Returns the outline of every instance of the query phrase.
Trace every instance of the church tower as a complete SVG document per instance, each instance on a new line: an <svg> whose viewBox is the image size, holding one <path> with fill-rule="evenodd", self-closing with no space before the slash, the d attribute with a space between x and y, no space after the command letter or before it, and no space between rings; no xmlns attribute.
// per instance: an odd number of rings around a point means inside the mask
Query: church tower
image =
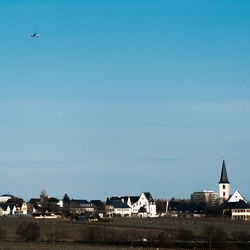
<svg viewBox="0 0 250 250"><path fill-rule="evenodd" d="M226 167L224 159L223 158L222 166L221 175L219 183L219 201L222 202L225 200L228 200L230 196L230 182L228 180L227 174Z"/></svg>

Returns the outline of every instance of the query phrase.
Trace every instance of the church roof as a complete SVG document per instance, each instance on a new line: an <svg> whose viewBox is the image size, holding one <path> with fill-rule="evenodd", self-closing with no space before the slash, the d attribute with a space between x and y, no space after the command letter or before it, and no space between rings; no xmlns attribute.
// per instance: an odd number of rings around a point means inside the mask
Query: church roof
<svg viewBox="0 0 250 250"><path fill-rule="evenodd" d="M233 196L232 194L228 200L228 202L237 202L241 200L243 200L246 204L247 202L247 201L240 192L236 189L233 194Z"/></svg>
<svg viewBox="0 0 250 250"><path fill-rule="evenodd" d="M237 202L227 202L226 205L231 209L239 209L246 208L250 208L250 204L245 202L244 200L241 200Z"/></svg>
<svg viewBox="0 0 250 250"><path fill-rule="evenodd" d="M230 183L228 179L227 174L226 167L224 159L222 165L221 175L219 183Z"/></svg>

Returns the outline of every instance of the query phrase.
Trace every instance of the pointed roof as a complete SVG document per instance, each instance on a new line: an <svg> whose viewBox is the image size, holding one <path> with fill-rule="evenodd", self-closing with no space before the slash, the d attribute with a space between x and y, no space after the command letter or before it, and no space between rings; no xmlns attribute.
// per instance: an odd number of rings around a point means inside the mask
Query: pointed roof
<svg viewBox="0 0 250 250"><path fill-rule="evenodd" d="M224 159L223 160L222 167L220 180L219 183L219 184L222 183L230 183L228 179L227 174L226 167Z"/></svg>
<svg viewBox="0 0 250 250"><path fill-rule="evenodd" d="M247 201L237 189L236 189L229 199L228 202L238 202L242 200L243 201L246 203L247 203Z"/></svg>

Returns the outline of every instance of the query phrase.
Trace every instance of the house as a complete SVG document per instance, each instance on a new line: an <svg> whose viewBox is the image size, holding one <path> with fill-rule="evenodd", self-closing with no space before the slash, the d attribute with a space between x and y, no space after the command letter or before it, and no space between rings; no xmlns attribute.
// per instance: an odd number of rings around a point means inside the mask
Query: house
<svg viewBox="0 0 250 250"><path fill-rule="evenodd" d="M86 200L84 200L72 199L70 205L71 211L78 214L85 212L94 212L94 207L91 203Z"/></svg>
<svg viewBox="0 0 250 250"><path fill-rule="evenodd" d="M150 217L157 217L156 209L156 205L154 199L153 201L152 195L148 192L142 192L140 196L126 196L112 197L108 199L113 200L119 200L124 204L126 204L130 209L131 207L131 216Z"/></svg>
<svg viewBox="0 0 250 250"><path fill-rule="evenodd" d="M204 203L195 203L187 201L169 201L167 204L167 215L171 216L172 217L188 217L186 218L193 217L205 217L205 212L206 204Z"/></svg>
<svg viewBox="0 0 250 250"><path fill-rule="evenodd" d="M94 212L100 216L101 217L103 217L103 215L105 212L105 206L104 202L103 202L100 200L91 200L90 202L92 205L94 209Z"/></svg>
<svg viewBox="0 0 250 250"><path fill-rule="evenodd" d="M8 205L1 203L0 204L0 216L4 216L9 214L9 210L10 210L9 208L7 211Z"/></svg>
<svg viewBox="0 0 250 250"><path fill-rule="evenodd" d="M9 198L5 200L5 202L1 202L0 205L0 215L26 215L28 212L28 207L26 202L24 202L24 200L20 198L18 198L12 195L5 195L1 197L5 197ZM1 200L3 201L3 199Z"/></svg>
<svg viewBox="0 0 250 250"><path fill-rule="evenodd" d="M249 209L250 208L250 204L248 202L237 189L236 189L229 199L222 204L223 208L223 215L231 217L233 219L242 219L246 220L247 216L247 214L242 215L244 214L242 213L247 213L247 209Z"/></svg>
<svg viewBox="0 0 250 250"><path fill-rule="evenodd" d="M41 202L40 198L31 198L27 204L28 208L28 212L29 214L34 213L41 212Z"/></svg>
<svg viewBox="0 0 250 250"><path fill-rule="evenodd" d="M241 206L240 208L236 208L232 209L232 214L231 218L234 220L241 220L250 221L250 207L248 203L248 206Z"/></svg>
<svg viewBox="0 0 250 250"><path fill-rule="evenodd" d="M10 194L3 194L5 195L1 195L0 198L0 203L5 203L10 199L14 198L16 197Z"/></svg>
<svg viewBox="0 0 250 250"><path fill-rule="evenodd" d="M134 204L139 200L140 196L122 196L121 199L123 203L125 203L130 207L132 207L133 203Z"/></svg>
<svg viewBox="0 0 250 250"><path fill-rule="evenodd" d="M8 204L7 211L8 215L15 215L17 210L16 206L14 204L10 204L9 206Z"/></svg>
<svg viewBox="0 0 250 250"><path fill-rule="evenodd" d="M41 206L41 202L40 198L31 198L28 203L34 205L36 205Z"/></svg>
<svg viewBox="0 0 250 250"><path fill-rule="evenodd" d="M31 214L39 210L40 212L41 208L39 206L38 208L40 209L36 209L36 205L33 205L29 203L25 203L27 204L27 214Z"/></svg>
<svg viewBox="0 0 250 250"><path fill-rule="evenodd" d="M250 203L244 200L240 200L236 202L228 202L230 201L224 202L223 207L223 215L226 216L231 217L231 219L242 219L244 218L240 217L244 215L241 213L248 213L247 209L250 209ZM243 214L246 216L247 216L247 214ZM246 219L245 217L244 220Z"/></svg>
<svg viewBox="0 0 250 250"><path fill-rule="evenodd" d="M130 217L131 215L131 208L125 203L123 203L119 197L110 197L112 198L107 198L106 203L106 213L108 217L118 216L125 217Z"/></svg>
<svg viewBox="0 0 250 250"><path fill-rule="evenodd" d="M27 215L28 213L28 206L26 202L24 202L20 204L19 202L19 204L12 203L13 206L15 204L16 210L16 212L15 213L19 215Z"/></svg>
<svg viewBox="0 0 250 250"><path fill-rule="evenodd" d="M14 205L0 204L0 216L13 215L15 215L17 210L16 206Z"/></svg>
<svg viewBox="0 0 250 250"><path fill-rule="evenodd" d="M240 200L236 202L227 202L225 205L225 209L224 207L223 213L224 215L227 214L231 215L231 219L236 220L250 220L250 204L244 200Z"/></svg>
<svg viewBox="0 0 250 250"><path fill-rule="evenodd" d="M157 217L156 209L156 205L154 200L149 192L142 192L140 196L134 196L128 197L127 202L127 203L132 209L132 215L135 215L140 216L139 213L140 209L142 210L140 211L146 211L147 215L145 215L145 212L143 217ZM145 208L143 209L140 208Z"/></svg>
<svg viewBox="0 0 250 250"><path fill-rule="evenodd" d="M27 203L21 198L19 198L15 197L15 198L8 199L8 201L4 204L8 205L11 209L12 214L23 215L27 215L28 211L27 207ZM14 212L13 213L13 208L16 211Z"/></svg>

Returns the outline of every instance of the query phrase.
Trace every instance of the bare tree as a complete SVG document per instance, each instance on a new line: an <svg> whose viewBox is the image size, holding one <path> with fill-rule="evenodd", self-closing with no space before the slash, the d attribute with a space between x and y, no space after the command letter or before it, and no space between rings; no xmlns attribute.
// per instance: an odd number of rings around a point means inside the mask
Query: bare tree
<svg viewBox="0 0 250 250"><path fill-rule="evenodd" d="M48 197L46 192L47 191L43 189L40 194L40 201L42 213L45 214L47 209L48 209Z"/></svg>

